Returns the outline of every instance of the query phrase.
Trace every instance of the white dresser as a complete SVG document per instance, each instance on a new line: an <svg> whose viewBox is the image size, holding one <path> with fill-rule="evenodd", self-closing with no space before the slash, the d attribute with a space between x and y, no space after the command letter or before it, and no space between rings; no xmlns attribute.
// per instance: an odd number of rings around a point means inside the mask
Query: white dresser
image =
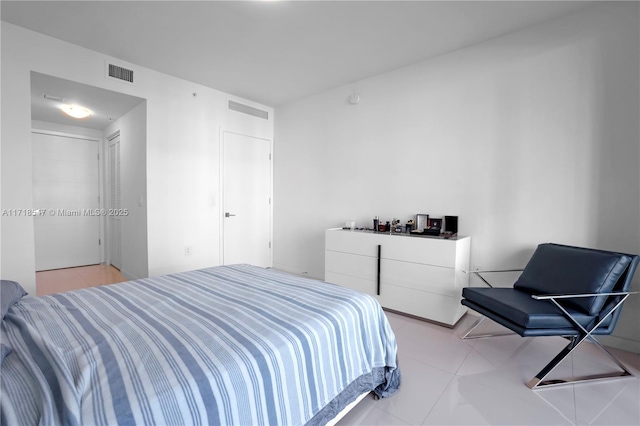
<svg viewBox="0 0 640 426"><path fill-rule="evenodd" d="M452 326L465 314L467 308L460 304L462 288L468 286L468 275L461 271L469 269L470 237L455 237L450 239L402 234L376 233L371 231L355 231L339 229L328 229L325 234L325 281L351 288L355 290L375 296L383 307Z"/></svg>

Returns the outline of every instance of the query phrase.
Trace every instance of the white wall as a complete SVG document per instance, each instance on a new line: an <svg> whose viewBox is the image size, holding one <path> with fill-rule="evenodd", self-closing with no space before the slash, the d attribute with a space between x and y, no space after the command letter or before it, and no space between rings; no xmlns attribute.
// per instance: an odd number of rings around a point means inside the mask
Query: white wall
<svg viewBox="0 0 640 426"><path fill-rule="evenodd" d="M119 131L120 137L120 154L121 208L127 210L128 214L121 217L121 274L128 279L136 279L148 276L147 216L147 204L146 141L147 119L146 101L144 101L106 128L103 133L105 140L104 149L102 156L106 161L108 157L109 143L106 139ZM109 183L105 181L106 187L105 193L108 193Z"/></svg>
<svg viewBox="0 0 640 426"><path fill-rule="evenodd" d="M274 189L274 267L318 277L324 276L324 228L343 226L345 220L356 220L359 226L371 226L375 214L385 221L395 217L405 221L417 213L459 216L460 234L472 236L472 265L481 268L523 267L538 243L554 242L640 253L639 33L638 3L615 3L590 7L581 12L408 67L303 99L277 108ZM638 298L626 307L613 344L640 352L640 306ZM362 99L358 105L350 105L346 99L355 91Z"/></svg>
<svg viewBox="0 0 640 426"><path fill-rule="evenodd" d="M267 110L273 116L271 108L251 103L212 89L117 60L117 64L133 67L136 77L135 86L105 79L105 61L111 57L2 22L1 27L1 121L1 209L32 208L30 120L30 72L34 71L135 96L146 99L146 194L148 249L148 274L153 275L181 271L218 264L220 240L219 147L220 129L227 129L268 139L273 139L273 122L226 110L229 98ZM19 281L30 293L35 294L34 250L33 222L31 218L2 216L1 225L1 274L3 278ZM186 256L183 247L188 244L192 247L192 255Z"/></svg>

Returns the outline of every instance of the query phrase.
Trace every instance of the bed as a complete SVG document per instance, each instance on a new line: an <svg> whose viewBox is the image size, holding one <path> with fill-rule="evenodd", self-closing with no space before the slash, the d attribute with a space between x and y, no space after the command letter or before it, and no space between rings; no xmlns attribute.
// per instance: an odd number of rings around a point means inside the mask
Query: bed
<svg viewBox="0 0 640 426"><path fill-rule="evenodd" d="M136 424L177 424L282 425L325 424L361 394L372 391L379 397L391 396L400 384L396 340L384 313L374 298L339 286L249 265L233 265L216 267L39 297L23 297L19 286L7 297L3 281L2 351L0 417L3 424Z"/></svg>

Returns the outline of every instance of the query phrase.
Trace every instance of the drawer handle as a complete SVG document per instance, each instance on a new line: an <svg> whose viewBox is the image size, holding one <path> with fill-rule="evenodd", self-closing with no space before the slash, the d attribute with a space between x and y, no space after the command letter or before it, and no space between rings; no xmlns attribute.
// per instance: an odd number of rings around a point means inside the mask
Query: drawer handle
<svg viewBox="0 0 640 426"><path fill-rule="evenodd" d="M380 295L381 277L380 279L381 273L381 245L378 245L377 268L377 295Z"/></svg>

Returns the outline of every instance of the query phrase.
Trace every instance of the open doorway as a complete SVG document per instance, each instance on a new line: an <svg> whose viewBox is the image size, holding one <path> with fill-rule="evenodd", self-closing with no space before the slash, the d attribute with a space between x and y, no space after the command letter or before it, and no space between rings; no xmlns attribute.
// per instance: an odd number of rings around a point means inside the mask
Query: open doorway
<svg viewBox="0 0 640 426"><path fill-rule="evenodd" d="M64 277L68 282L66 290L111 283L114 275L111 265L117 266L119 275L128 279L147 277L146 227L146 101L140 98L39 73L31 72L31 93L33 170L34 226L37 294L50 294L50 289L39 287L53 285L50 279L38 279L46 273L50 277ZM61 111L61 105L79 104L92 112L88 118L72 118ZM130 266L122 263L123 240L119 235L128 231L127 239L137 252L129 255L133 262ZM88 267L91 273L73 274L75 281L71 280L70 268ZM112 158L114 134L118 137L118 159ZM123 173L121 163L135 164L136 171ZM132 189L135 194L122 191L123 187ZM127 149L120 150L121 139Z"/></svg>

